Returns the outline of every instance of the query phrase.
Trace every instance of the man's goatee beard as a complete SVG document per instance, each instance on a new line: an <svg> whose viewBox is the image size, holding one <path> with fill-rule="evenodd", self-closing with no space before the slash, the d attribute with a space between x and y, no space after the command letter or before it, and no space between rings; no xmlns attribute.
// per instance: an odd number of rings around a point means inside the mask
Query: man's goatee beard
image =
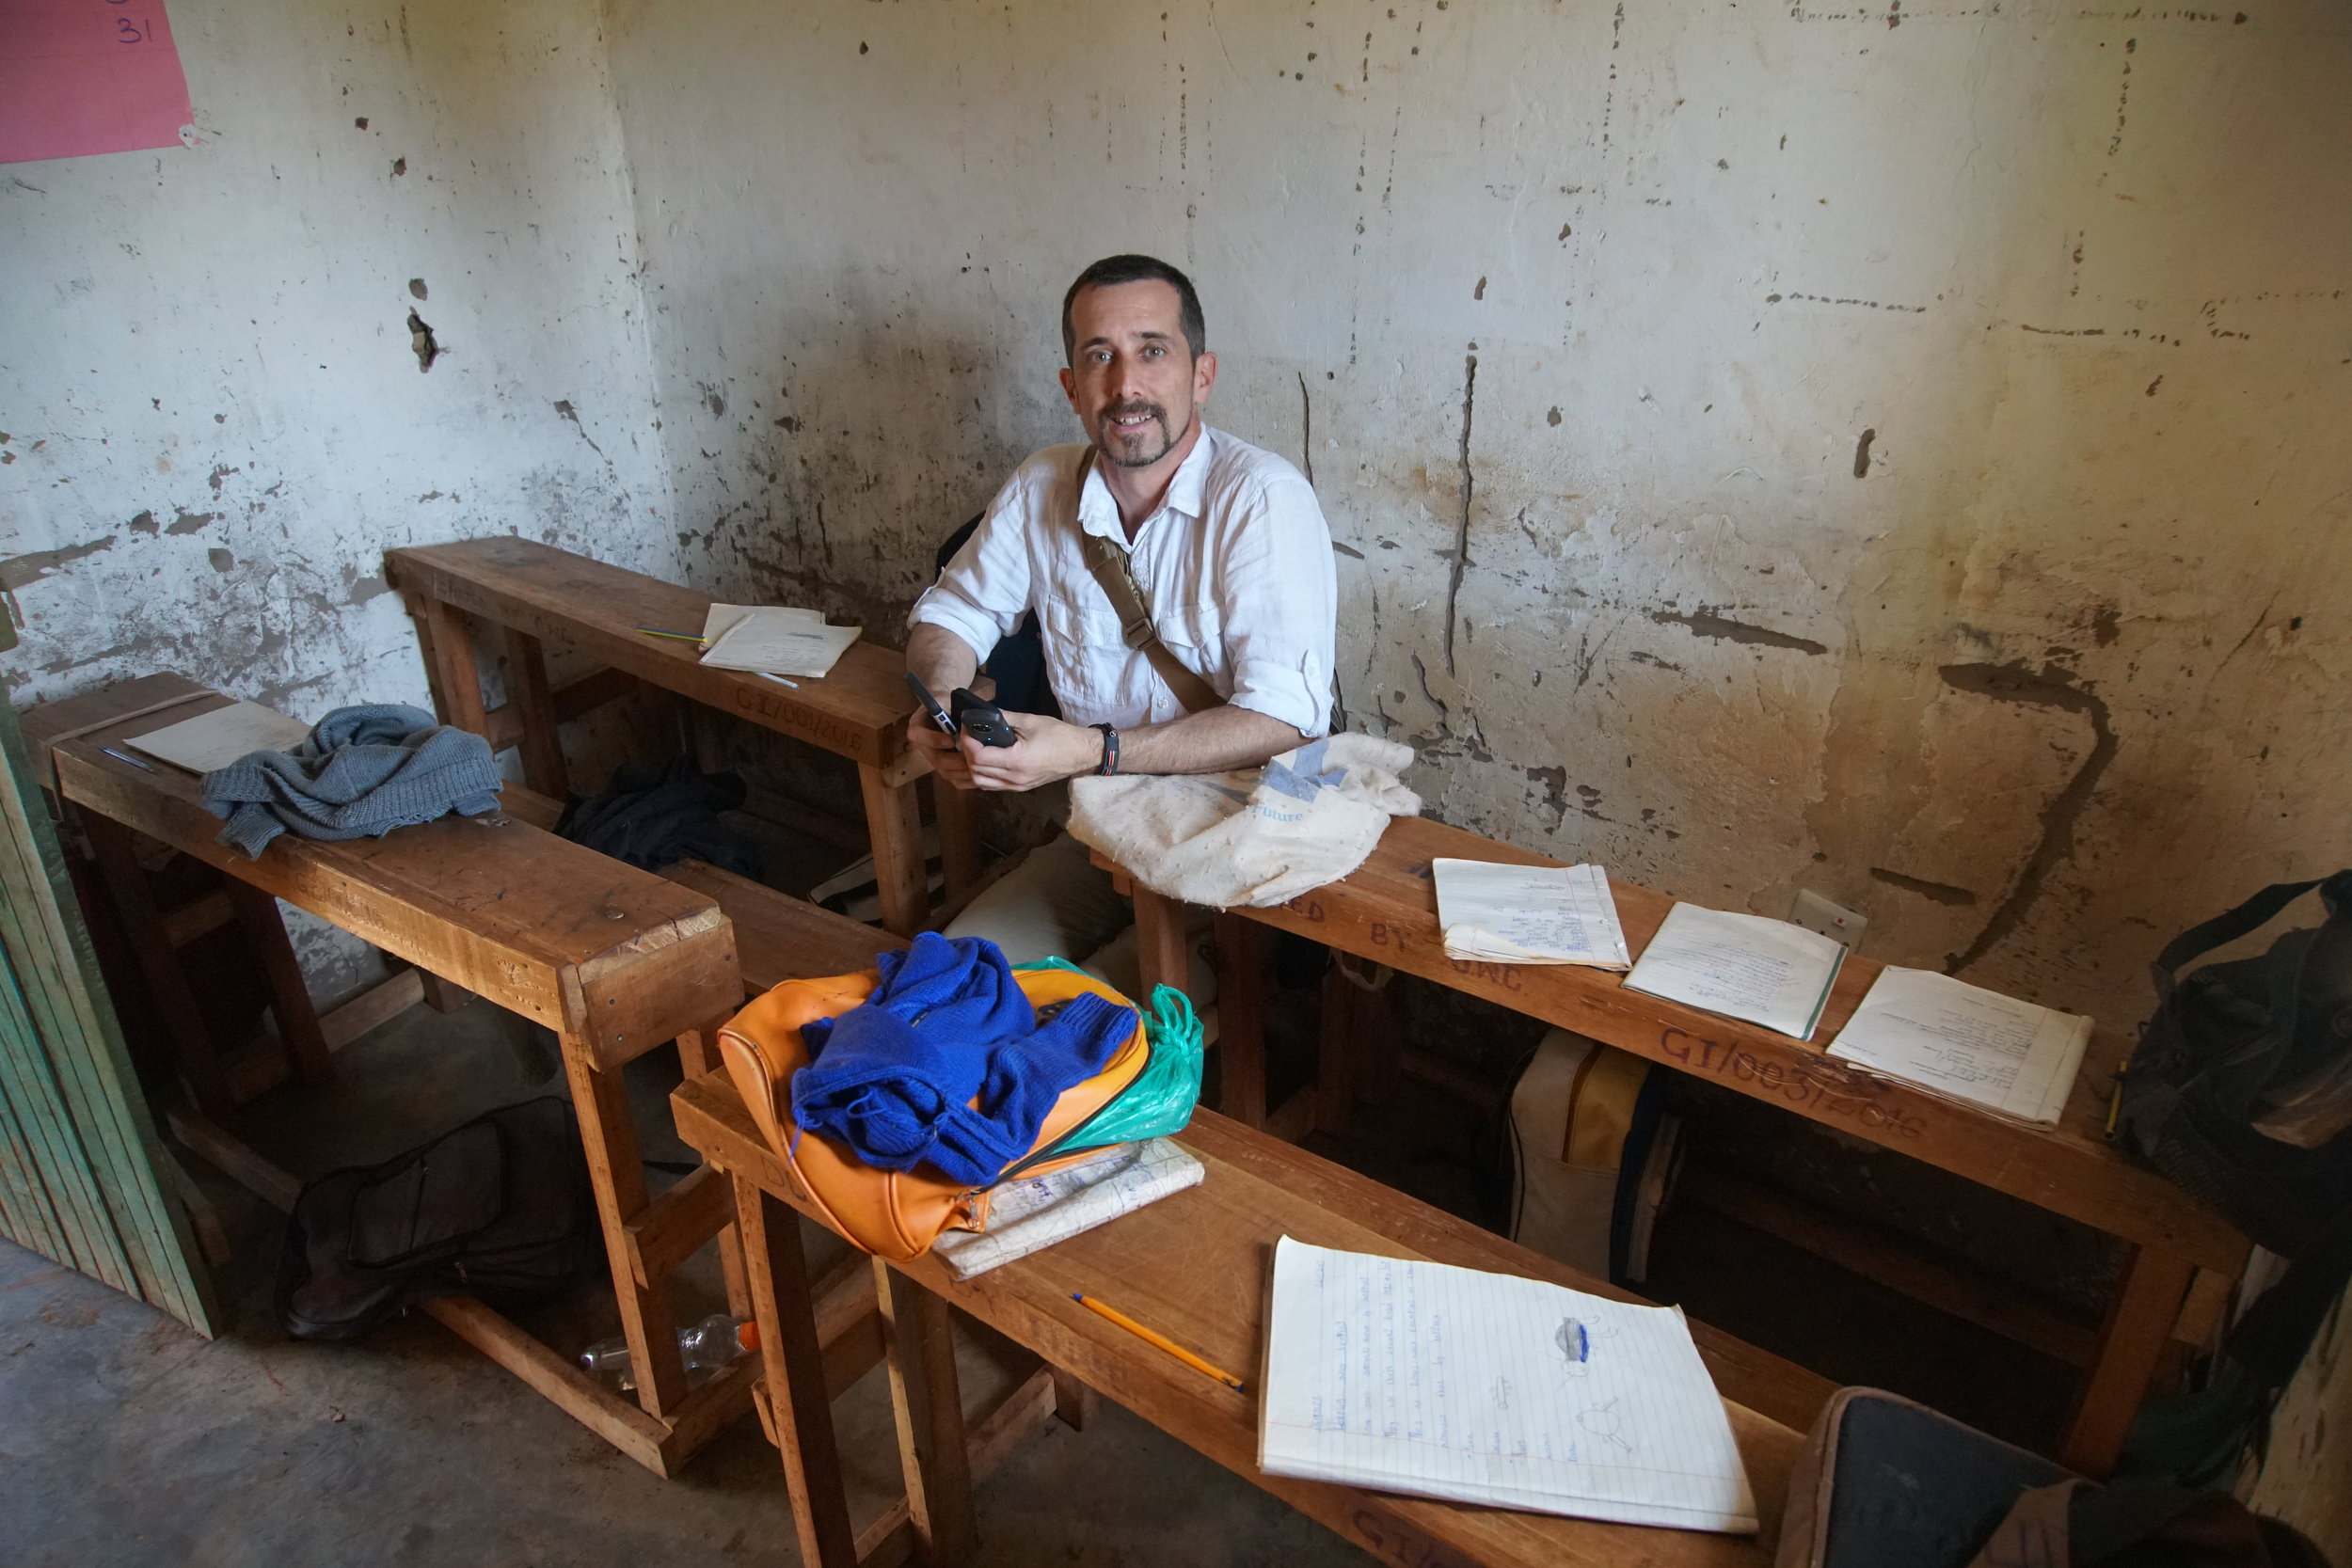
<svg viewBox="0 0 2352 1568"><path fill-rule="evenodd" d="M1154 406L1147 410L1124 409L1106 412L1103 420L1104 439L1097 445L1104 460L1119 467L1136 468L1149 467L1167 457L1183 437L1179 435L1168 434L1168 419L1165 409ZM1115 432L1110 420L1120 415L1139 412L1149 412L1155 420L1164 437L1162 448L1146 456L1129 457L1119 455L1113 449L1112 438Z"/></svg>

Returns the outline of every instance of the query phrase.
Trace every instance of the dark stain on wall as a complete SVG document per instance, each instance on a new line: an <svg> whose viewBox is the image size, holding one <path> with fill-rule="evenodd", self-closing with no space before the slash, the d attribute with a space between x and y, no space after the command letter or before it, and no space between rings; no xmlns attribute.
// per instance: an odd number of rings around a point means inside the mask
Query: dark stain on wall
<svg viewBox="0 0 2352 1568"><path fill-rule="evenodd" d="M1723 607L1701 606L1689 614L1658 610L1649 612L1649 619L1658 624L1682 625L1697 637L1781 649L1820 656L1830 652L1825 644L1727 618L1721 613Z"/></svg>
<svg viewBox="0 0 2352 1568"><path fill-rule="evenodd" d="M1554 813L1552 827L1555 832L1564 820L1565 810L1565 768L1556 767L1526 768L1522 770L1528 779L1542 785L1545 792L1545 804Z"/></svg>
<svg viewBox="0 0 2352 1568"><path fill-rule="evenodd" d="M164 529L165 533L170 535L184 535L198 531L217 519L220 515L216 513L194 513L179 509L173 522Z"/></svg>
<svg viewBox="0 0 2352 1568"><path fill-rule="evenodd" d="M1868 874L1876 880L1947 906L1975 906L1979 901L1979 895L1969 890L1909 876L1883 867L1873 867Z"/></svg>
<svg viewBox="0 0 2352 1568"><path fill-rule="evenodd" d="M411 347L418 359L421 372L429 372L435 361L443 351L437 343L432 328L412 309L406 315L406 325L411 336Z"/></svg>
<svg viewBox="0 0 2352 1568"><path fill-rule="evenodd" d="M1864 430L1858 440L1853 464L1853 476L1858 479L1867 478L1870 465L1870 449L1877 434L1874 428Z"/></svg>
<svg viewBox="0 0 2352 1568"><path fill-rule="evenodd" d="M100 539L47 551L34 552L0 561L0 586L14 591L43 578L58 568L74 561L111 549L117 542L117 535L108 535Z"/></svg>
<svg viewBox="0 0 2352 1568"><path fill-rule="evenodd" d="M1996 700L2079 714L2090 721L2094 744L2074 775L2042 812L2042 836L2006 896L1966 950L1947 957L1946 973L1959 974L2013 931L2042 890L2051 873L2072 857L2075 825L2118 749L2108 705L2071 673L2046 663L2036 673L2020 660L2003 664L1947 665L1938 673L1951 689Z"/></svg>
<svg viewBox="0 0 2352 1568"><path fill-rule="evenodd" d="M1444 639L1444 657L1449 675L1455 673L1456 604L1464 572L1469 563L1468 547L1474 483L1470 456L1477 356L1472 353L1467 355L1459 455L1460 482L1460 515L1449 581Z"/></svg>

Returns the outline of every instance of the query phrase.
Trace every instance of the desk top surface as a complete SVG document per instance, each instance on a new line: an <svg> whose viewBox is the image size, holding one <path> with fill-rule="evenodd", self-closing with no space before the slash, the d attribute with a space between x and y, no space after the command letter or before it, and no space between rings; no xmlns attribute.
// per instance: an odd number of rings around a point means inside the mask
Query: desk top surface
<svg viewBox="0 0 2352 1568"><path fill-rule="evenodd" d="M1545 1020L1890 1148L2127 1240L2149 1243L2234 1276L2243 1266L2248 1243L2233 1228L2162 1176L2135 1164L2106 1142L2102 1132L2111 1078L2129 1043L2112 1031L2095 1031L2066 1110L2056 1129L2036 1128L1879 1076L1828 1055L1827 1049L1884 966L1856 955L1844 964L1812 1042L1625 989L1621 974L1576 965L1520 965L1451 959L1443 953L1430 862L1438 856L1544 866L1565 863L1423 818L1396 818L1364 865L1343 879L1273 908L1233 911ZM1630 952L1639 957L1676 900L1612 875L1610 884Z"/></svg>
<svg viewBox="0 0 2352 1568"><path fill-rule="evenodd" d="M105 746L135 754L123 740L234 701L177 674L158 674L35 709L24 719L28 740L54 757L56 779L66 798L240 878L549 1026L564 1027L564 998L615 980L621 972L673 948L708 948L698 959L716 962L723 947L727 982L734 977L731 929L711 896L553 835L502 812L473 818L452 816L373 838L331 843L283 834L253 862L215 842L220 823L203 805L199 777L156 761L151 771L103 753Z"/></svg>
<svg viewBox="0 0 2352 1568"><path fill-rule="evenodd" d="M655 685L871 765L889 765L907 752L903 725L916 705L903 680L902 654L864 636L848 649L828 675L789 686L755 674L704 666L697 642L647 635L636 628L647 626L699 635L713 596L534 541L499 536L388 552L393 581L404 593L420 594L545 640L574 647Z"/></svg>
<svg viewBox="0 0 2352 1568"><path fill-rule="evenodd" d="M1317 1245L1510 1273L1623 1299L1638 1299L1303 1150L1202 1110L1179 1138L1208 1168L1203 1184L964 1283L928 1255L904 1267L907 1273L1237 1472L1349 1533L1400 1544L1414 1531L1450 1550L1397 1561L1573 1564L1762 1564L1768 1556L1756 1540L1620 1526L1383 1495L1364 1524L1365 1492L1260 1475L1256 1467L1257 1400L1207 1379L1078 1307L1069 1292L1088 1291L1251 1381L1262 1365L1265 1288L1274 1241L1284 1233ZM1768 1531L1775 1528L1801 1433L1833 1390L1828 1381L1696 1323L1692 1332L1724 1397ZM672 1095L681 1135L713 1160L784 1196L791 1183L723 1075L691 1080Z"/></svg>

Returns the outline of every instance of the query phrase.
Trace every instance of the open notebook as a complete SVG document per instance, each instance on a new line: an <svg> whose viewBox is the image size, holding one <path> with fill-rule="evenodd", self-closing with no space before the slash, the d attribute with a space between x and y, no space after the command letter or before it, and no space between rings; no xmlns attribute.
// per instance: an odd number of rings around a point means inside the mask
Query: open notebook
<svg viewBox="0 0 2352 1568"><path fill-rule="evenodd" d="M1741 1534L1757 1529L1755 1503L1724 1407L1678 1311L1607 1300L1544 1282L1439 1264L1322 1249L1284 1237L1277 1244L1258 1462L1266 1473L1511 1508L1644 1525Z"/></svg>
<svg viewBox="0 0 2352 1568"><path fill-rule="evenodd" d="M2092 1022L1967 984L1940 974L1889 966L1883 970L1828 1053L1937 1093L1976 1104L2029 1123L2053 1126L2061 1118L2092 1030Z"/></svg>

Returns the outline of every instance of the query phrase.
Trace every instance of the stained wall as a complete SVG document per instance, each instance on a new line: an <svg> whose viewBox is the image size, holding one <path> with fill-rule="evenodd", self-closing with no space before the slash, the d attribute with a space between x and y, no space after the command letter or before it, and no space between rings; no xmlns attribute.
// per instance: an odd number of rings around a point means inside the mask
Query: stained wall
<svg viewBox="0 0 2352 1568"><path fill-rule="evenodd" d="M2339 430L2352 343L2352 114L2340 88L2352 51L2342 11L2315 1L2247 13L2028 4L1877 7L1323 1L1140 8L829 0L758 16L707 0L615 6L612 71L629 150L679 528L695 569L887 624L918 591L933 546L1025 451L1073 431L1054 382L1059 291L1085 261L1119 248L1155 250L1194 271L1224 363L1213 419L1312 470L1340 553L1343 698L1353 721L1419 747L1418 784L1445 817L1712 902L1780 915L1804 886L1865 910L1873 950L2129 1022L2158 939L2273 878L2334 867L2345 739L2338 713L2352 459Z"/></svg>
<svg viewBox="0 0 2352 1568"><path fill-rule="evenodd" d="M399 7L179 0L169 10L195 106L198 146L0 166L0 577L24 641L0 669L17 705L167 668L308 718L354 700L426 701L421 661L382 559L389 546L514 531L656 570L672 569L669 493L637 286L627 172L593 5L536 0L488 8L422 0ZM358 956L307 924L300 933L321 988L342 990Z"/></svg>

